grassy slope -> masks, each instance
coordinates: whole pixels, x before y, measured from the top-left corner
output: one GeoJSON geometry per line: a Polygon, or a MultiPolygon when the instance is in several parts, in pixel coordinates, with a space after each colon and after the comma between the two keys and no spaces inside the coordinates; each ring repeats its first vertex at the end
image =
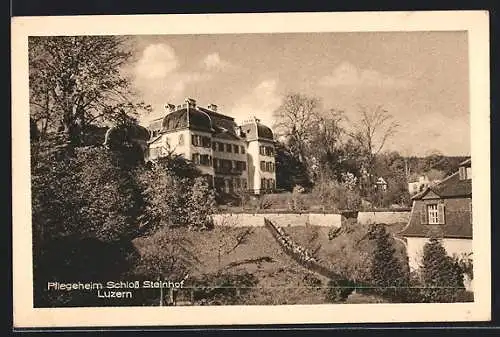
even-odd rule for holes
{"type": "MultiPolygon", "coordinates": [[[[246,304],[312,304],[325,303],[324,290],[311,286],[307,281],[311,276],[321,280],[323,286],[327,284],[327,279],[313,273],[302,267],[284,253],[266,228],[261,227],[251,228],[252,232],[247,238],[246,242],[241,244],[230,253],[222,255],[220,267],[218,261],[218,249],[220,242],[224,242],[223,251],[229,251],[236,243],[235,237],[249,228],[216,227],[214,230],[206,232],[196,232],[186,231],[182,234],[193,243],[193,252],[199,260],[198,268],[191,273],[195,275],[215,272],[220,268],[231,272],[246,271],[255,275],[259,279],[258,290],[253,292],[253,296],[246,304]],[[234,267],[230,264],[240,264],[234,267]]],[[[140,253],[142,247],[147,244],[147,238],[135,240],[135,244],[140,253]]]]}
{"type": "MultiPolygon", "coordinates": [[[[328,234],[331,228],[311,225],[312,226],[290,227],[283,228],[294,241],[312,251],[317,250],[317,257],[327,266],[334,270],[339,271],[345,264],[350,262],[354,259],[358,252],[363,252],[369,254],[373,251],[374,246],[372,242],[365,237],[367,226],[357,225],[353,225],[358,227],[353,231],[341,234],[329,241],[328,234]]],[[[396,255],[404,261],[406,253],[404,245],[400,241],[395,241],[396,255]]],[[[395,224],[387,226],[388,232],[394,233],[400,230],[406,224],[395,224]]]]}
{"type": "MultiPolygon", "coordinates": [[[[194,276],[206,273],[213,273],[219,270],[234,272],[246,271],[255,275],[259,280],[258,289],[252,293],[253,295],[245,304],[314,304],[325,303],[325,289],[314,286],[307,280],[311,278],[319,279],[323,288],[327,285],[327,279],[304,268],[283,252],[280,247],[266,228],[262,227],[249,228],[217,227],[211,231],[199,232],[179,230],[186,239],[193,243],[192,248],[194,253],[199,260],[196,270],[191,271],[194,276]],[[223,253],[230,251],[236,243],[236,237],[247,230],[251,230],[245,241],[229,253],[223,253]],[[220,244],[222,248],[221,260],[219,265],[218,256],[220,244]]],[[[349,263],[346,259],[346,252],[354,250],[371,251],[372,247],[368,239],[360,240],[364,234],[363,230],[342,234],[332,240],[328,239],[329,227],[311,226],[296,226],[283,228],[298,243],[311,250],[319,247],[318,256],[324,264],[335,270],[342,268],[342,263],[349,263]]],[[[346,302],[351,303],[358,303],[379,302],[380,299],[372,298],[359,294],[354,294],[346,302]]],[[[147,243],[147,239],[137,239],[135,244],[139,251],[147,243]]],[[[388,229],[392,232],[399,230],[401,225],[397,224],[388,229]]],[[[398,251],[402,253],[404,248],[398,241],[398,251]]]]}

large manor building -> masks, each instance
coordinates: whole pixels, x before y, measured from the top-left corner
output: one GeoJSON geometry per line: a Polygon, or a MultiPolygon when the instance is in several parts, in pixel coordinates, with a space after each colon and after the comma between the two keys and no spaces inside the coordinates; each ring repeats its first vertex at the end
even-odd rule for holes
{"type": "Polygon", "coordinates": [[[209,177],[215,189],[221,192],[232,193],[250,192],[256,194],[260,194],[270,192],[276,189],[276,172],[274,138],[272,130],[255,118],[245,122],[241,125],[237,125],[232,117],[219,113],[216,105],[211,104],[206,108],[197,105],[195,99],[187,98],[184,104],[176,106],[172,104],[165,105],[167,112],[165,116],[151,121],[148,127],[151,135],[146,153],[146,160],[153,160],[171,153],[179,154],[192,161],[202,173],[209,177]]]}

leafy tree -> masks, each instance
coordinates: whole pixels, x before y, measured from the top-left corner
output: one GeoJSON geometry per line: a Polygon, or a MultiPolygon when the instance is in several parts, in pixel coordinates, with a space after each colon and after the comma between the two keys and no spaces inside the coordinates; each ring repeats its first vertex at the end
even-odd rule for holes
{"type": "Polygon", "coordinates": [[[79,145],[90,124],[109,122],[117,123],[142,110],[150,111],[150,107],[136,101],[132,92],[129,79],[125,77],[121,69],[130,59],[132,53],[125,48],[125,39],[117,36],[52,36],[48,37],[30,37],[28,42],[29,56],[30,104],[30,114],[34,121],[39,124],[42,137],[52,131],[62,131],[70,144],[79,145]]]}
{"type": "Polygon", "coordinates": [[[455,302],[460,295],[464,288],[462,271],[459,265],[451,257],[447,255],[446,251],[441,242],[438,238],[433,237],[423,246],[423,256],[421,268],[421,280],[424,287],[421,292],[423,302],[455,302]]]}
{"type": "MultiPolygon", "coordinates": [[[[182,166],[177,162],[180,158],[174,157],[174,164],[167,158],[161,161],[150,163],[149,166],[138,171],[138,178],[142,188],[142,194],[146,203],[145,210],[141,220],[143,230],[148,231],[154,231],[164,226],[171,227],[184,226],[194,229],[209,229],[212,225],[210,214],[211,216],[215,208],[215,199],[213,191],[204,177],[200,176],[196,177],[179,177],[174,170],[186,171],[187,164],[182,166]]],[[[188,172],[193,173],[189,169],[188,172]]]]}
{"type": "Polygon", "coordinates": [[[45,140],[32,145],[39,148],[32,158],[32,206],[33,266],[35,290],[35,301],[40,305],[76,305],[88,300],[86,296],[74,295],[52,297],[47,292],[46,287],[47,281],[61,280],[72,281],[93,281],[121,277],[134,260],[134,250],[129,241],[137,234],[137,218],[142,209],[142,199],[131,172],[120,167],[119,162],[113,153],[100,148],[78,148],[72,156],[65,156],[52,141],[45,140]]]}
{"type": "Polygon", "coordinates": [[[300,162],[282,142],[276,142],[276,181],[277,187],[288,191],[292,191],[294,187],[298,185],[307,187],[310,186],[306,165],[300,162]]]}

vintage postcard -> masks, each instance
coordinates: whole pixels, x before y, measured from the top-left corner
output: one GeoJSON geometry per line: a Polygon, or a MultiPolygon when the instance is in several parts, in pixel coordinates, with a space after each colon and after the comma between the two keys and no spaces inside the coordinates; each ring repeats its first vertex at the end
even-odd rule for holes
{"type": "Polygon", "coordinates": [[[14,328],[331,323],[485,321],[490,319],[489,31],[487,11],[448,11],[438,12],[306,13],[24,17],[12,18],[13,305],[14,328]]]}

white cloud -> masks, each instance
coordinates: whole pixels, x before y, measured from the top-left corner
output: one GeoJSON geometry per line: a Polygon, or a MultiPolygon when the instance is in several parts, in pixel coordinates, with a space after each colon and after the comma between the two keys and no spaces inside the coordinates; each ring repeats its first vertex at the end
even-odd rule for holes
{"type": "Polygon", "coordinates": [[[278,92],[278,81],[275,79],[267,79],[256,85],[252,91],[243,97],[234,104],[234,108],[232,110],[232,115],[236,118],[237,122],[241,122],[254,116],[260,119],[265,124],[272,127],[273,121],[272,114],[278,108],[281,103],[281,96],[278,92]]]}
{"type": "Polygon", "coordinates": [[[208,70],[216,70],[220,71],[225,70],[236,69],[237,67],[229,62],[225,60],[221,59],[219,53],[215,52],[205,56],[205,57],[202,61],[204,67],[208,70]]]}
{"type": "Polygon", "coordinates": [[[325,86],[331,87],[348,86],[365,86],[387,88],[406,87],[410,85],[410,81],[402,79],[398,79],[374,70],[357,68],[349,62],[344,62],[335,68],[332,74],[321,78],[319,84],[325,86]]]}
{"type": "Polygon", "coordinates": [[[167,44],[163,43],[151,44],[144,49],[140,58],[135,65],[134,72],[134,82],[137,88],[142,94],[146,102],[162,102],[165,100],[177,100],[182,99],[189,85],[194,85],[194,84],[210,80],[213,76],[207,72],[194,72],[182,71],[179,69],[181,65],[173,48],[167,44]]]}
{"type": "Polygon", "coordinates": [[[178,68],[179,64],[177,57],[173,48],[166,44],[162,43],[158,44],[152,44],[145,48],[135,68],[136,76],[151,79],[163,78],[178,68]]]}

